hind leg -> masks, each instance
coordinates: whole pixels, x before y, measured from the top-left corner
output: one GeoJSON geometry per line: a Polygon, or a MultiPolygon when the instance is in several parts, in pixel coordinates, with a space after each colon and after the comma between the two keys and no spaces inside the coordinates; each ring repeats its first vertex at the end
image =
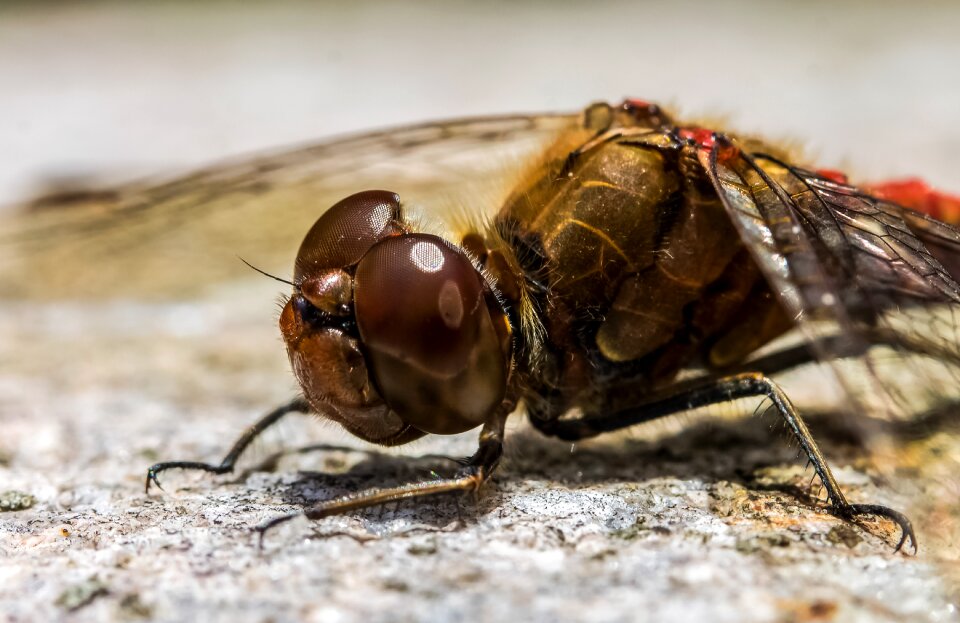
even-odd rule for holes
{"type": "Polygon", "coordinates": [[[843,519],[851,520],[859,516],[880,516],[895,522],[901,529],[902,535],[894,550],[899,551],[908,538],[916,552],[916,537],[909,519],[900,512],[880,505],[866,504],[853,504],[847,501],[818,445],[801,417],[780,387],[761,373],[744,373],[720,378],[695,379],[677,384],[653,395],[645,396],[634,405],[605,415],[588,415],[580,418],[546,421],[531,420],[541,432],[565,440],[574,441],[621,429],[696,408],[747,397],[765,397],[770,399],[806,455],[826,491],[832,512],[843,519]]]}

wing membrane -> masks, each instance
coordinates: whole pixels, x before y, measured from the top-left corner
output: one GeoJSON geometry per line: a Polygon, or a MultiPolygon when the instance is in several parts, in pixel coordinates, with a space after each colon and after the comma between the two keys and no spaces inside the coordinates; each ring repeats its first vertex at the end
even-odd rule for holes
{"type": "Polygon", "coordinates": [[[960,287],[939,258],[955,265],[960,257],[960,232],[950,226],[771,157],[739,151],[723,138],[715,148],[700,150],[700,160],[724,202],[735,225],[784,307],[794,318],[818,360],[831,363],[830,371],[851,399],[853,409],[862,413],[883,411],[885,416],[904,417],[945,397],[951,388],[960,387],[960,323],[960,287]],[[838,361],[852,353],[863,353],[857,365],[838,361]]]}
{"type": "Polygon", "coordinates": [[[238,254],[266,269],[287,274],[303,234],[324,209],[347,194],[368,188],[387,188],[400,193],[403,200],[422,210],[427,221],[451,218],[441,210],[473,208],[495,210],[523,156],[540,149],[558,133],[576,122],[577,115],[533,115],[473,118],[416,125],[354,136],[213,167],[162,183],[140,183],[91,196],[91,201],[17,212],[0,220],[0,298],[180,297],[213,284],[252,275],[237,259],[238,254]]]}

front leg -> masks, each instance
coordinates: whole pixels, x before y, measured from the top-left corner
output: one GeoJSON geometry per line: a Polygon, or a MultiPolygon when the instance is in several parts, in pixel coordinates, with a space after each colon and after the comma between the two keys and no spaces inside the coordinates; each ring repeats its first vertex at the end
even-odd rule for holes
{"type": "Polygon", "coordinates": [[[464,461],[464,465],[453,477],[386,488],[374,488],[316,503],[305,510],[283,515],[267,521],[256,528],[262,542],[264,534],[269,530],[292,519],[303,516],[309,519],[318,519],[400,500],[418,498],[453,492],[478,491],[480,487],[494,472],[502,456],[505,422],[513,407],[505,405],[483,427],[480,434],[478,450],[469,458],[464,461]]]}
{"type": "Polygon", "coordinates": [[[214,464],[196,461],[168,461],[155,464],[148,469],[145,484],[145,493],[149,493],[151,483],[162,489],[157,474],[172,469],[185,469],[205,471],[216,474],[224,474],[232,472],[238,459],[251,443],[268,428],[290,413],[296,412],[309,413],[312,409],[304,398],[297,398],[277,408],[264,416],[247,429],[235,442],[226,455],[219,464],[214,464]]]}

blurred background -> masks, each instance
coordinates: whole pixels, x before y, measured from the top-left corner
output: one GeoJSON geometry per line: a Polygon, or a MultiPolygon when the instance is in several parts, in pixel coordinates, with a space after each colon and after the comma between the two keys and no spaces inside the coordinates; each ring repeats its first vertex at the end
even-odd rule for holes
{"type": "Polygon", "coordinates": [[[235,2],[225,0],[201,2],[4,2],[0,15],[0,206],[67,184],[100,184],[184,170],[221,158],[352,131],[424,119],[504,112],[577,109],[592,100],[637,97],[674,105],[687,114],[721,117],[737,128],[795,141],[822,165],[849,169],[861,180],[918,173],[946,189],[960,193],[957,165],[960,133],[960,4],[953,2],[597,2],[235,2]]]}
{"type": "MultiPolygon", "coordinates": [[[[475,450],[475,434],[430,438],[395,453],[375,454],[337,428],[296,417],[271,432],[236,477],[170,473],[166,493],[143,494],[145,467],[165,459],[215,459],[253,418],[297,392],[276,327],[278,284],[247,270],[236,255],[286,276],[297,244],[275,245],[281,234],[298,243],[305,228],[285,216],[315,219],[299,188],[211,197],[189,216],[202,226],[168,234],[192,198],[192,179],[165,206],[113,229],[79,228],[72,247],[69,227],[25,239],[26,258],[45,270],[3,263],[20,250],[0,220],[0,511],[6,490],[29,494],[33,506],[1,517],[0,612],[14,620],[209,620],[213,621],[556,620],[865,621],[960,621],[959,435],[942,431],[911,441],[889,466],[903,476],[888,482],[869,470],[887,454],[867,455],[826,417],[818,434],[850,498],[911,510],[922,542],[919,557],[893,556],[878,527],[862,531],[816,511],[806,496],[811,474],[779,438],[754,420],[714,428],[682,422],[660,444],[630,437],[573,446],[526,433],[520,419],[492,492],[474,506],[411,504],[295,526],[261,552],[248,530],[282,511],[368,486],[449,467],[426,458],[409,464],[398,453],[463,456],[475,450]],[[123,287],[189,286],[223,266],[247,278],[185,301],[123,298],[123,287]],[[97,283],[113,297],[65,302],[55,298],[97,283]],[[6,280],[55,300],[44,302],[2,296],[6,280]],[[251,215],[285,222],[282,232],[251,226],[251,215]],[[345,444],[360,450],[309,452],[314,442],[345,444]]],[[[240,2],[209,0],[201,2],[0,2],[0,210],[38,194],[180,173],[218,160],[400,123],[494,113],[578,110],[591,101],[638,97],[797,145],[820,166],[847,169],[855,181],[917,175],[960,194],[960,2],[603,2],[240,2]]],[[[823,387],[802,376],[795,385],[822,399],[823,387]]]]}

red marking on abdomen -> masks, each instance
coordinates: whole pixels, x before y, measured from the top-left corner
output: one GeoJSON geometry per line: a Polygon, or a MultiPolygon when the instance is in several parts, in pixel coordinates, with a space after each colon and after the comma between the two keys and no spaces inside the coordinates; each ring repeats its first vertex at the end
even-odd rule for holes
{"type": "Polygon", "coordinates": [[[707,128],[697,127],[678,128],[678,134],[680,138],[693,141],[701,149],[715,152],[715,157],[717,162],[723,164],[728,164],[740,155],[740,149],[722,134],[719,143],[717,133],[707,128]]]}
{"type": "Polygon", "coordinates": [[[927,214],[939,220],[956,225],[960,225],[960,197],[941,192],[932,188],[925,182],[918,178],[906,178],[906,179],[886,181],[865,186],[867,191],[881,198],[927,214]]]}
{"type": "Polygon", "coordinates": [[[628,107],[639,109],[647,109],[655,105],[647,101],[642,99],[632,98],[626,98],[623,102],[623,106],[628,107]]]}
{"type": "Polygon", "coordinates": [[[848,179],[847,175],[840,171],[833,169],[817,169],[815,172],[819,175],[827,179],[837,183],[846,185],[848,183],[848,179]]]}
{"type": "Polygon", "coordinates": [[[678,133],[681,138],[692,140],[700,147],[710,149],[714,147],[716,140],[715,133],[709,129],[697,127],[680,128],[678,133]]]}

